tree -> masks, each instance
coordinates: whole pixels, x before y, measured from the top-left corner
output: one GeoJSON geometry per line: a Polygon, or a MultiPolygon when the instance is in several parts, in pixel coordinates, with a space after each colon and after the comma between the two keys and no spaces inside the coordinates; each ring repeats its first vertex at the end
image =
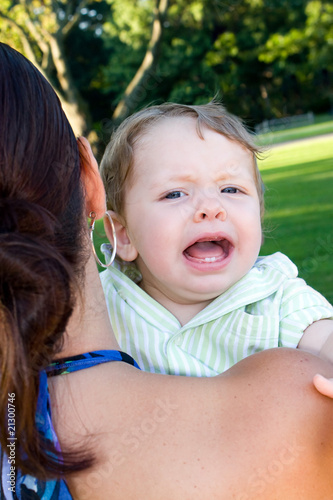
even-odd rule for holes
{"type": "MultiPolygon", "coordinates": [[[[261,48],[259,59],[264,62],[280,74],[280,82],[282,77],[282,90],[285,86],[286,99],[290,100],[290,93],[294,90],[293,106],[296,111],[304,106],[304,101],[314,111],[320,112],[329,108],[333,111],[333,100],[332,83],[329,78],[333,71],[333,58],[331,48],[333,40],[333,4],[327,1],[311,0],[306,3],[303,10],[304,22],[295,25],[288,31],[280,30],[270,34],[265,45],[261,48]]],[[[288,102],[289,112],[292,104],[288,102]]]]}
{"type": "Polygon", "coordinates": [[[82,17],[82,9],[89,3],[85,0],[77,1],[60,2],[49,0],[21,0],[15,1],[3,0],[3,5],[0,15],[1,21],[1,32],[6,32],[6,41],[10,42],[27,56],[53,85],[61,100],[64,108],[74,129],[76,134],[84,134],[88,132],[91,125],[91,119],[88,107],[82,98],[72,77],[70,66],[65,50],[65,39],[71,31],[80,21],[82,17]]]}
{"type": "Polygon", "coordinates": [[[163,25],[168,7],[168,0],[157,0],[154,12],[151,35],[150,39],[148,43],[147,49],[141,64],[125,91],[123,97],[116,107],[113,114],[113,119],[116,123],[121,121],[133,112],[138,102],[138,93],[149,85],[149,81],[152,74],[156,69],[162,37],[163,25]]]}
{"type": "Polygon", "coordinates": [[[264,119],[311,111],[326,111],[333,100],[331,85],[333,62],[330,48],[332,43],[333,9],[330,0],[67,0],[1,0],[0,31],[4,39],[20,50],[38,66],[57,91],[76,133],[86,135],[93,130],[101,147],[107,142],[114,127],[127,116],[144,106],[165,101],[173,101],[194,104],[206,102],[218,94],[229,110],[254,125],[264,119]]]}
{"type": "MultiPolygon", "coordinates": [[[[4,0],[4,4],[0,13],[1,23],[1,32],[6,34],[6,40],[10,41],[28,57],[49,80],[57,91],[67,114],[76,134],[88,134],[92,127],[92,119],[89,107],[78,87],[77,82],[73,77],[71,67],[72,61],[68,56],[70,49],[68,42],[73,36],[82,37],[88,26],[95,28],[94,19],[97,13],[94,8],[99,2],[90,2],[86,0],[72,0],[65,2],[53,0],[20,0],[14,1],[4,0]],[[81,33],[77,30],[81,23],[81,33]]],[[[117,124],[135,109],[141,89],[147,86],[156,66],[163,28],[163,23],[168,7],[168,0],[157,0],[153,12],[152,29],[146,52],[140,65],[132,79],[128,84],[123,96],[114,111],[112,119],[117,124]]],[[[111,2],[111,7],[120,7],[124,10],[123,2],[111,2]]]]}

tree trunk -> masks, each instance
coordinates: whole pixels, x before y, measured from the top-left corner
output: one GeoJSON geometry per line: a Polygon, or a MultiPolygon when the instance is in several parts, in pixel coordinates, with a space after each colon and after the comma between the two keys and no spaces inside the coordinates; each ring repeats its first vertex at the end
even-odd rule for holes
{"type": "Polygon", "coordinates": [[[53,36],[55,37],[50,37],[49,44],[54,65],[56,69],[57,77],[60,88],[59,96],[66,114],[76,135],[86,135],[90,132],[91,126],[91,121],[88,109],[85,103],[79,94],[77,90],[69,69],[68,64],[64,56],[64,53],[62,41],[59,37],[53,36]]]}
{"type": "Polygon", "coordinates": [[[149,81],[154,75],[159,53],[159,49],[163,32],[163,24],[168,7],[168,0],[157,0],[155,9],[154,10],[154,17],[151,36],[146,53],[140,66],[132,80],[126,88],[123,99],[119,103],[115,109],[112,118],[115,125],[119,123],[132,113],[140,101],[146,96],[149,91],[149,81]]]}

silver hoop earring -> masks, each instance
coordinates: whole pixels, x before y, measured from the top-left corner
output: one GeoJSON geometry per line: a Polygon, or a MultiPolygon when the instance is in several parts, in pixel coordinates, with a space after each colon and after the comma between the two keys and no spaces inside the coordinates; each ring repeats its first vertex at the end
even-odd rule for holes
{"type": "Polygon", "coordinates": [[[110,267],[112,264],[114,260],[116,255],[117,243],[115,227],[111,216],[109,212],[107,210],[105,214],[107,216],[111,225],[112,231],[113,242],[113,246],[111,258],[108,264],[104,264],[99,258],[96,252],[93,239],[93,234],[95,226],[96,218],[96,213],[94,212],[90,212],[89,216],[91,220],[89,228],[90,233],[90,237],[92,244],[92,248],[94,256],[96,261],[101,267],[106,268],[110,267]]]}

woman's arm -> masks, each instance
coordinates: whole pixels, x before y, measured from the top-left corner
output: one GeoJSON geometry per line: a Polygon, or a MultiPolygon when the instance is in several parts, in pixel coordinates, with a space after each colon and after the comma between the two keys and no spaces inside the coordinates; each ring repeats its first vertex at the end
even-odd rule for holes
{"type": "Polygon", "coordinates": [[[263,352],[245,359],[220,376],[211,379],[176,377],[143,373],[120,363],[111,363],[73,374],[55,378],[52,382],[53,414],[56,422],[60,421],[57,431],[63,443],[86,442],[96,454],[96,464],[92,469],[68,478],[69,487],[77,499],[115,499],[175,500],[284,499],[320,500],[333,497],[333,435],[328,431],[333,425],[333,402],[317,393],[311,380],[318,371],[327,376],[333,376],[333,370],[330,365],[316,357],[300,351],[281,348],[263,352]]]}

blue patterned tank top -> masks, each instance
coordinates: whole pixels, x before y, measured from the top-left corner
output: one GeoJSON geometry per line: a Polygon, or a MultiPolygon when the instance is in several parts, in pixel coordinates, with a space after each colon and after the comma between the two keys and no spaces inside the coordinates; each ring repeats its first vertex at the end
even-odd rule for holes
{"type": "MultiPolygon", "coordinates": [[[[40,382],[36,416],[36,425],[38,430],[44,438],[53,442],[57,450],[60,450],[59,442],[53,427],[52,421],[50,399],[47,381],[47,377],[66,374],[88,368],[105,363],[115,361],[119,361],[127,363],[139,368],[139,367],[132,357],[123,352],[114,350],[103,350],[101,351],[95,351],[57,360],[50,365],[46,370],[40,373],[40,382]]],[[[0,468],[2,475],[2,479],[0,487],[1,499],[12,500],[73,500],[64,479],[57,480],[43,481],[28,475],[22,475],[8,459],[11,457],[2,452],[1,457],[0,468]]]]}

